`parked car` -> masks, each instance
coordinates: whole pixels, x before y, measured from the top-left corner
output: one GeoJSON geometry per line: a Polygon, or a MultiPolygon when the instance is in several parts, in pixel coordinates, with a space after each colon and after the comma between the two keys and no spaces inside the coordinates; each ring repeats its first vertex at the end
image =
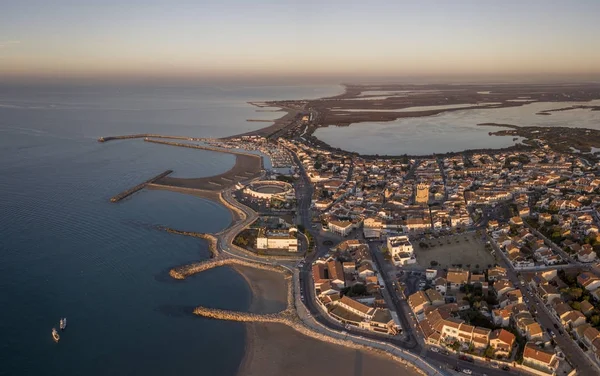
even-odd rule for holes
{"type": "Polygon", "coordinates": [[[504,365],[501,369],[505,371],[510,371],[510,367],[509,367],[506,365],[504,365]]]}

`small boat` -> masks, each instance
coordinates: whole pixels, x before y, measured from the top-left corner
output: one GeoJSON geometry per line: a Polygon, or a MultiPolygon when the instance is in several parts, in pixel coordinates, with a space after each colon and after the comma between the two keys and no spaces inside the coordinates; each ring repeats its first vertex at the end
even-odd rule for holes
{"type": "Polygon", "coordinates": [[[60,327],[61,331],[64,331],[66,327],[67,323],[67,319],[65,318],[61,318],[60,321],[60,327]]]}
{"type": "Polygon", "coordinates": [[[54,328],[52,328],[52,336],[55,342],[59,342],[60,338],[60,337],[56,329],[54,328]]]}

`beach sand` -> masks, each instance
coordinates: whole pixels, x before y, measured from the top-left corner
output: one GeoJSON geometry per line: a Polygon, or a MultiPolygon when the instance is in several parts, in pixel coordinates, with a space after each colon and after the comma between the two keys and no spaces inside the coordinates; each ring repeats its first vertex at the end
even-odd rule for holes
{"type": "Polygon", "coordinates": [[[275,272],[243,266],[236,265],[232,268],[237,271],[247,282],[252,292],[252,299],[248,312],[263,314],[280,312],[286,308],[287,290],[287,283],[283,274],[275,272]]]}
{"type": "Polygon", "coordinates": [[[325,375],[350,375],[357,376],[378,375],[411,376],[419,374],[388,358],[365,351],[361,351],[320,341],[306,336],[283,324],[272,324],[256,323],[247,325],[247,336],[250,340],[251,345],[246,347],[246,353],[238,372],[238,376],[255,376],[276,375],[297,376],[312,375],[316,376],[325,375]]]}
{"type": "MultiPolygon", "coordinates": [[[[268,376],[272,375],[303,376],[308,374],[316,376],[323,375],[351,375],[356,376],[376,375],[413,376],[417,373],[390,359],[365,351],[361,351],[320,341],[304,335],[285,325],[281,324],[252,323],[246,325],[246,351],[238,371],[238,376],[268,376]]],[[[286,292],[286,284],[282,274],[245,267],[236,266],[233,268],[245,278],[253,292],[252,302],[248,312],[265,313],[277,312],[285,308],[286,292]]]]}

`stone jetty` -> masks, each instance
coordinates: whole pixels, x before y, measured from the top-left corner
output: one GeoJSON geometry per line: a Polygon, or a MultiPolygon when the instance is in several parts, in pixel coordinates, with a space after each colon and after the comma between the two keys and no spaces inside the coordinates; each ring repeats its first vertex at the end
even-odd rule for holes
{"type": "Polygon", "coordinates": [[[217,243],[217,238],[212,234],[208,233],[204,233],[185,231],[175,229],[158,225],[160,226],[156,226],[157,229],[163,231],[174,234],[192,237],[199,238],[203,239],[207,241],[209,245],[209,250],[211,254],[211,258],[215,258],[218,254],[217,243]]]}
{"type": "Polygon", "coordinates": [[[182,280],[190,276],[216,267],[232,265],[239,265],[288,274],[290,274],[288,270],[280,266],[247,261],[235,258],[226,258],[220,255],[218,257],[210,260],[194,263],[172,268],[169,273],[172,278],[182,280]]]}
{"type": "Polygon", "coordinates": [[[114,136],[100,137],[97,142],[106,142],[114,140],[131,139],[143,138],[150,137],[154,138],[171,139],[183,140],[194,141],[205,141],[210,139],[204,138],[200,138],[180,136],[163,135],[157,134],[144,133],[142,134],[136,134],[128,135],[114,136]]]}
{"type": "Polygon", "coordinates": [[[156,181],[165,177],[173,172],[173,170],[166,170],[166,171],[148,180],[133,187],[114,196],[110,200],[112,203],[117,202],[144,188],[148,185],[156,181]]]}

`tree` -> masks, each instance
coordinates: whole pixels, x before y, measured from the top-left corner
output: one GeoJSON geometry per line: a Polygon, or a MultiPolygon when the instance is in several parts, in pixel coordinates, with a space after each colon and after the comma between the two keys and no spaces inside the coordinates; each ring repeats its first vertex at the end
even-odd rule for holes
{"type": "Polygon", "coordinates": [[[593,315],[592,317],[591,315],[590,322],[591,324],[596,327],[599,325],[600,325],[600,315],[593,315]]]}
{"type": "Polygon", "coordinates": [[[581,303],[577,301],[574,301],[571,305],[574,310],[580,311],[581,309],[581,303]]]}
{"type": "Polygon", "coordinates": [[[494,348],[493,348],[490,346],[488,346],[485,351],[484,354],[485,357],[489,358],[493,358],[494,356],[494,348]]]}
{"type": "Polygon", "coordinates": [[[583,293],[583,291],[581,288],[577,287],[573,287],[569,289],[569,294],[572,298],[576,300],[580,299],[583,293]]]}

